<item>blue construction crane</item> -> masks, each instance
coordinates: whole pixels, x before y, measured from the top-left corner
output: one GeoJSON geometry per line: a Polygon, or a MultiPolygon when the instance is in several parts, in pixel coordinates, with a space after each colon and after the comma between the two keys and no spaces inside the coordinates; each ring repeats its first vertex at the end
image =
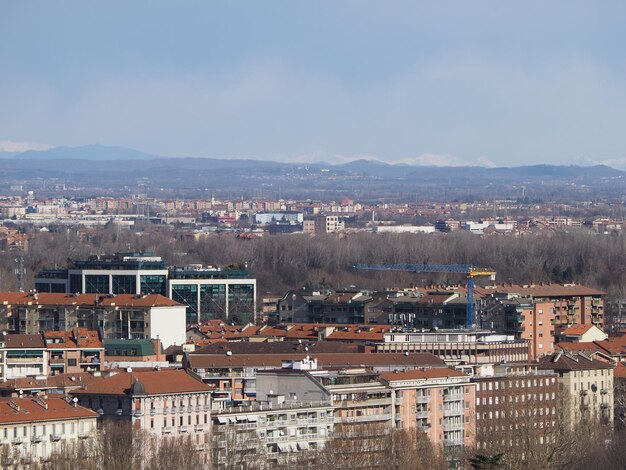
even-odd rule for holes
{"type": "Polygon", "coordinates": [[[466,326],[471,329],[474,325],[475,319],[474,290],[474,278],[478,276],[489,276],[493,281],[497,272],[489,270],[477,268],[470,264],[355,264],[353,268],[360,270],[395,271],[404,271],[418,273],[460,273],[466,275],[467,283],[466,326]]]}

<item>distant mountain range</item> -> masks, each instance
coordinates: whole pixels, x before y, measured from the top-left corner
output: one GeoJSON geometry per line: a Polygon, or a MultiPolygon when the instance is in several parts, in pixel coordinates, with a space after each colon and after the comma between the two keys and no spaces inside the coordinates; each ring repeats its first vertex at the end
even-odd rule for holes
{"type": "Polygon", "coordinates": [[[25,183],[28,188],[50,188],[43,181],[53,180],[95,194],[115,192],[122,188],[143,188],[158,195],[166,189],[189,195],[211,190],[231,194],[265,194],[273,192],[287,196],[311,198],[348,196],[365,198],[395,196],[410,194],[443,198],[488,197],[508,197],[520,195],[520,188],[535,188],[525,193],[552,198],[561,197],[573,192],[580,198],[604,197],[608,194],[622,194],[626,187],[626,173],[603,165],[587,166],[532,165],[509,168],[463,167],[441,167],[386,163],[372,160],[357,160],[343,164],[315,163],[288,163],[263,160],[175,157],[163,157],[125,148],[90,145],[81,147],[59,147],[43,151],[27,151],[16,154],[0,153],[0,188],[6,190],[17,183],[25,183]]]}
{"type": "MultiPolygon", "coordinates": [[[[496,178],[513,176],[524,177],[574,178],[579,177],[609,177],[624,176],[625,172],[603,165],[588,166],[540,165],[489,168],[476,166],[457,167],[424,166],[404,164],[391,164],[375,160],[360,159],[341,164],[317,163],[289,163],[265,160],[176,157],[167,157],[151,154],[128,148],[98,145],[88,145],[77,147],[59,147],[39,151],[31,150],[19,153],[0,153],[0,157],[3,161],[2,166],[13,168],[37,168],[72,172],[88,166],[94,168],[93,164],[73,164],[74,168],[59,168],[59,161],[72,160],[96,162],[124,161],[128,163],[152,161],[150,165],[140,165],[144,168],[166,166],[173,164],[178,167],[187,168],[210,167],[214,169],[229,170],[259,168],[272,168],[307,167],[311,169],[331,168],[344,172],[372,176],[399,178],[410,176],[421,176],[446,174],[450,177],[467,177],[490,174],[496,178]],[[55,162],[50,165],[43,162],[55,162]]],[[[110,162],[102,165],[94,165],[98,168],[110,168],[110,162]]]]}

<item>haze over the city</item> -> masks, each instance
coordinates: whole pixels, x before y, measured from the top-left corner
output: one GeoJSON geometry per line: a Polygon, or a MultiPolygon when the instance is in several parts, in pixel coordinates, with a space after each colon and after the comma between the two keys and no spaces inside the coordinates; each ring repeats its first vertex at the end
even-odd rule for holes
{"type": "Polygon", "coordinates": [[[0,2],[0,151],[11,152],[55,146],[78,146],[98,143],[133,148],[158,155],[336,162],[363,158],[428,165],[515,166],[529,164],[605,164],[626,169],[624,134],[626,111],[625,3],[615,1],[595,2],[569,1],[508,3],[498,2],[290,2],[112,1],[97,3],[70,1],[10,2],[0,2]]]}

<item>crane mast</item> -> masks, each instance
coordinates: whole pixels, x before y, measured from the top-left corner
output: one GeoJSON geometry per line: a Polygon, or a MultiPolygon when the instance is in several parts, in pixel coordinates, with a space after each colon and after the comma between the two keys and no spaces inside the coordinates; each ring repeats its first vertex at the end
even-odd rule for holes
{"type": "Polygon", "coordinates": [[[397,271],[402,271],[418,273],[456,273],[465,274],[466,278],[466,328],[473,328],[475,320],[474,289],[475,285],[474,278],[480,276],[487,276],[494,280],[496,273],[494,270],[475,268],[472,264],[410,264],[406,263],[394,264],[368,264],[360,263],[352,266],[358,270],[397,271]]]}

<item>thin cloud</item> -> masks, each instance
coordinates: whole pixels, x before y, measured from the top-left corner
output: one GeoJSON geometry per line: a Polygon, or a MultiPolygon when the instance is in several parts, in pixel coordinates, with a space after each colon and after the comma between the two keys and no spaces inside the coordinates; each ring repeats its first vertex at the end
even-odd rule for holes
{"type": "Polygon", "coordinates": [[[20,142],[8,140],[0,140],[0,152],[17,153],[32,150],[41,151],[48,150],[54,147],[53,145],[30,142],[20,142]]]}

